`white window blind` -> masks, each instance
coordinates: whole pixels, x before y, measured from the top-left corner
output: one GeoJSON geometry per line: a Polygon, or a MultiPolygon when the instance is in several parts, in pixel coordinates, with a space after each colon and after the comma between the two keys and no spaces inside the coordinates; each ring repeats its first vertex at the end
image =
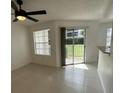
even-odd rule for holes
{"type": "Polygon", "coordinates": [[[43,29],[45,30],[37,31],[33,32],[34,42],[34,50],[36,55],[51,55],[51,47],[49,43],[49,30],[51,29],[43,29]]]}

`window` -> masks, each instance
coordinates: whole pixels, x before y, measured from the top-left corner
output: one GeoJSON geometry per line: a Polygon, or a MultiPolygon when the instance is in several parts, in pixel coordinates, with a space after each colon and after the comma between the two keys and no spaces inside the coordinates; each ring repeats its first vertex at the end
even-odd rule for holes
{"type": "Polygon", "coordinates": [[[111,51],[111,47],[112,35],[112,28],[107,28],[107,32],[106,41],[106,50],[104,51],[109,52],[111,51]]]}
{"type": "Polygon", "coordinates": [[[106,46],[109,47],[111,46],[112,32],[112,28],[107,28],[107,33],[106,42],[106,46]]]}
{"type": "Polygon", "coordinates": [[[73,36],[78,36],[78,32],[73,32],[73,36]]]}
{"type": "Polygon", "coordinates": [[[68,38],[69,37],[72,37],[72,32],[70,33],[71,32],[67,33],[68,38]]]}
{"type": "Polygon", "coordinates": [[[72,32],[74,31],[68,31],[67,33],[66,31],[66,36],[69,37],[78,36],[78,31],[72,32]]]}
{"type": "Polygon", "coordinates": [[[33,32],[34,42],[34,48],[35,54],[40,55],[50,55],[51,53],[51,47],[49,43],[50,43],[49,40],[49,30],[51,29],[44,29],[44,30],[33,32]]]}

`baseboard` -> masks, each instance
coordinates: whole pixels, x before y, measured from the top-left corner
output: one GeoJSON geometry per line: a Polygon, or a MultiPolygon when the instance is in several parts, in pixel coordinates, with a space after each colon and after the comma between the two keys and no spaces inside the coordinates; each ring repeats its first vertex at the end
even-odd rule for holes
{"type": "Polygon", "coordinates": [[[56,68],[60,68],[61,67],[50,65],[48,65],[40,63],[33,62],[30,64],[36,64],[48,67],[56,68]]]}
{"type": "Polygon", "coordinates": [[[19,66],[15,67],[14,66],[13,70],[11,66],[11,71],[14,71],[23,67],[31,63],[29,62],[30,63],[23,64],[19,66]]]}

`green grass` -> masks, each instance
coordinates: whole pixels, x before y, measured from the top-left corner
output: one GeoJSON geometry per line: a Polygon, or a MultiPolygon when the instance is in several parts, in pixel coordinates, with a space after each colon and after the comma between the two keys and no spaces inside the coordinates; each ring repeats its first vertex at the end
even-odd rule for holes
{"type": "MultiPolygon", "coordinates": [[[[80,57],[84,56],[84,45],[79,44],[75,44],[74,47],[74,56],[76,57],[80,57]]],[[[66,45],[66,57],[72,57],[73,55],[73,46],[71,45],[66,45]]]]}

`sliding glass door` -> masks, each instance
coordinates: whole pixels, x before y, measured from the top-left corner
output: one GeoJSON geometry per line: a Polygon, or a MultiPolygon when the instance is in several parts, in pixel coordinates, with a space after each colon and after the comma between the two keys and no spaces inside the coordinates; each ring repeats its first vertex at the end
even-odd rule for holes
{"type": "Polygon", "coordinates": [[[65,51],[64,49],[65,53],[65,65],[69,65],[74,64],[83,63],[84,61],[85,56],[84,58],[85,54],[84,56],[85,52],[85,29],[66,29],[65,32],[65,44],[64,45],[65,49],[64,47],[65,51]]]}
{"type": "Polygon", "coordinates": [[[74,60],[74,62],[73,60],[74,64],[83,63],[84,62],[85,54],[85,29],[74,29],[74,39],[73,37],[74,45],[73,43],[74,49],[74,57],[73,55],[74,60]]]}

